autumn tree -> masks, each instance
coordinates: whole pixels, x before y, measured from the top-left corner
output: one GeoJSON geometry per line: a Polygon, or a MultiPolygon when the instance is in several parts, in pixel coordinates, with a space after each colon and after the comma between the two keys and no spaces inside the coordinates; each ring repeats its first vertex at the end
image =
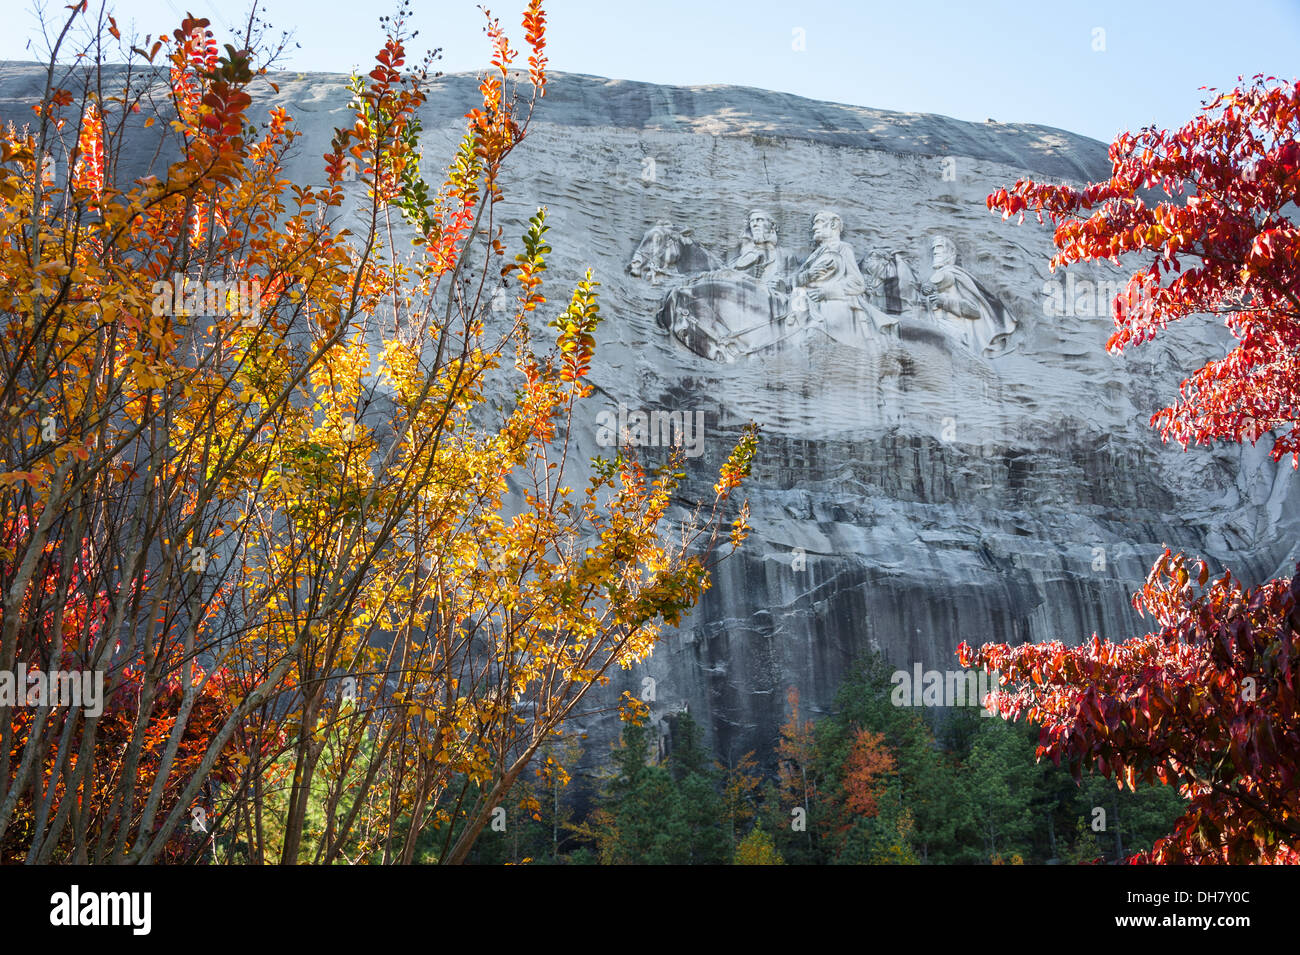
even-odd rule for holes
{"type": "MultiPolygon", "coordinates": [[[[101,814],[143,810],[147,792],[136,791],[134,805],[125,810],[114,806],[125,765],[121,760],[100,759],[86,771],[81,799],[68,798],[60,770],[60,755],[71,761],[81,752],[84,727],[66,719],[66,701],[50,699],[48,691],[15,679],[10,711],[8,766],[20,766],[32,735],[49,734],[46,762],[33,768],[35,783],[17,797],[13,821],[0,844],[0,862],[45,863],[54,858],[69,858],[80,863],[90,862],[79,834],[96,828],[101,814]],[[64,813],[66,821],[54,839],[35,838],[52,823],[52,813],[64,813]],[[43,729],[38,721],[42,707],[48,710],[43,729]]],[[[93,647],[102,638],[101,628],[111,603],[108,593],[87,593],[79,584],[94,547],[90,540],[82,540],[73,559],[68,591],[58,591],[62,555],[52,551],[43,562],[43,575],[28,589],[23,610],[32,624],[32,639],[23,641],[15,656],[20,673],[56,669],[72,675],[82,687],[81,705],[97,711],[96,743],[110,753],[132,749],[144,660],[123,668],[117,689],[90,700],[83,694],[100,692],[93,682],[94,676],[74,649],[83,642],[93,647]],[[57,647],[62,636],[63,656],[44,656],[43,652],[57,647]]],[[[175,675],[158,688],[152,718],[134,751],[136,774],[153,776],[166,749],[169,730],[183,703],[185,678],[203,688],[191,706],[189,721],[174,755],[175,774],[169,784],[171,796],[205,753],[209,735],[229,714],[233,675],[224,670],[208,675],[196,664],[175,667],[175,675]]],[[[197,825],[172,837],[163,850],[162,859],[181,862],[201,845],[207,829],[200,818],[197,825]]],[[[240,757],[233,745],[219,759],[210,777],[215,782],[233,779],[240,757]]],[[[10,526],[3,554],[11,554],[23,532],[21,517],[10,526]]]]}
{"type": "MultiPolygon", "coordinates": [[[[1201,113],[1176,131],[1149,128],[1119,135],[1110,147],[1111,177],[1079,188],[1022,180],[989,196],[987,204],[1005,218],[1030,212],[1054,225],[1053,268],[1101,259],[1135,268],[1111,307],[1116,328],[1106,346],[1117,353],[1167,333],[1170,325],[1196,313],[1220,316],[1237,343],[1226,356],[1211,358],[1183,382],[1178,399],[1151,417],[1164,439],[1184,445],[1270,439],[1272,458],[1300,464],[1300,234],[1294,216],[1300,189],[1300,84],[1259,76],[1207,101],[1201,113]]],[[[993,698],[1002,715],[1040,723],[1039,755],[1067,761],[1075,773],[1094,766],[1122,786],[1156,780],[1179,787],[1189,803],[1171,833],[1136,859],[1160,862],[1300,862],[1300,733],[1296,705],[1300,682],[1300,574],[1250,587],[1227,571],[1213,580],[1209,567],[1165,550],[1133,602],[1159,629],[1118,644],[1094,638],[1075,648],[1054,642],[1012,648],[1002,644],[959,648],[962,663],[1000,670],[1006,685],[993,698]]]]}
{"type": "Polygon", "coordinates": [[[725,827],[734,853],[741,838],[741,833],[745,825],[757,815],[762,778],[758,771],[758,764],[752,749],[738,759],[728,758],[727,764],[715,760],[715,769],[721,776],[722,813],[725,827]]]}
{"type": "Polygon", "coordinates": [[[784,865],[784,859],[776,846],[772,836],[760,826],[756,826],[736,845],[733,861],[734,865],[784,865]]]}
{"type": "MultiPolygon", "coordinates": [[[[827,768],[823,804],[826,823],[821,833],[831,861],[838,863],[883,862],[912,857],[908,841],[912,827],[910,813],[901,803],[896,761],[882,733],[855,726],[847,739],[847,752],[841,747],[830,753],[822,752],[822,762],[827,768]]],[[[831,737],[824,735],[819,739],[819,748],[831,745],[831,737]]]]}
{"type": "Polygon", "coordinates": [[[1141,262],[1111,304],[1115,327],[1106,347],[1117,354],[1151,340],[1181,319],[1200,314],[1220,316],[1238,344],[1226,356],[1210,359],[1183,382],[1177,400],[1151,417],[1163,437],[1186,446],[1222,440],[1254,443],[1270,434],[1274,460],[1289,455],[1300,466],[1300,230],[1294,218],[1300,187],[1300,85],[1257,76],[1252,83],[1213,97],[1198,116],[1174,132],[1150,127],[1135,134],[1122,132],[1110,146],[1111,178],[1079,188],[1022,180],[987,197],[989,207],[1006,218],[1032,211],[1041,223],[1045,213],[1055,227],[1052,269],[1078,263],[1137,257],[1141,262]]]}
{"type": "Polygon", "coordinates": [[[800,838],[809,852],[815,852],[814,827],[811,819],[817,806],[817,745],[814,721],[800,719],[799,707],[800,697],[797,687],[792,686],[787,689],[788,718],[781,726],[777,747],[778,765],[777,789],[782,807],[794,831],[805,833],[800,838]]]}
{"type": "Polygon", "coordinates": [[[871,651],[849,666],[837,691],[832,714],[819,725],[818,748],[830,762],[837,765],[846,760],[857,734],[866,730],[883,735],[882,742],[896,763],[897,799],[910,815],[908,841],[923,862],[972,862],[965,850],[965,831],[970,825],[970,808],[960,787],[958,762],[938,745],[933,731],[914,708],[895,706],[891,699],[893,669],[878,651],[871,651]]]}
{"type": "Polygon", "coordinates": [[[841,782],[845,796],[845,807],[850,813],[871,816],[879,814],[879,801],[883,793],[884,783],[896,770],[896,763],[885,742],[883,734],[860,728],[854,735],[852,746],[843,767],[843,776],[841,782]]]}
{"type": "Polygon", "coordinates": [[[612,669],[640,662],[708,586],[711,563],[744,540],[746,509],[732,500],[756,447],[750,429],[722,467],[711,499],[679,520],[680,460],[652,469],[628,455],[577,463],[569,441],[580,425],[600,317],[596,279],[588,273],[561,308],[549,308],[543,286],[550,249],[545,209],[538,209],[510,247],[501,225],[506,166],[546,89],[545,16],[537,0],[525,10],[526,70],[496,19],[486,20],[492,60],[443,183],[421,178],[420,120],[431,60],[408,67],[409,10],[382,19],[387,36],[370,72],[350,81],[351,118],[333,135],[314,184],[291,182],[284,164],[301,136],[284,108],[257,115],[255,97],[278,91],[268,67],[276,58],[251,17],[246,31],[222,47],[205,19],[189,17],[164,35],[124,39],[114,19],[74,5],[52,51],[43,94],[25,123],[0,134],[0,443],[0,508],[7,536],[0,559],[0,672],[28,659],[104,672],[110,699],[130,688],[131,704],[111,717],[40,705],[23,714],[0,702],[0,843],[31,860],[152,863],[165,857],[198,808],[209,822],[203,842],[254,862],[412,862],[419,849],[438,862],[461,862],[529,764],[612,669]],[[507,281],[505,314],[491,314],[487,301],[507,281]],[[124,66],[104,65],[105,48],[117,42],[124,66]],[[143,142],[156,158],[137,166],[143,142]]]}

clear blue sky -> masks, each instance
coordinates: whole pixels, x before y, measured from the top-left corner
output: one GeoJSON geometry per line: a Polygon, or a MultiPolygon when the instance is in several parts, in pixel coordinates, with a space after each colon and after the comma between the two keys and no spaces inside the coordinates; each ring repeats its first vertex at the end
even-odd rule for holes
{"type": "MultiPolygon", "coordinates": [[[[886,109],[939,113],[963,119],[1038,122],[1109,141],[1118,130],[1147,124],[1178,125],[1192,116],[1204,95],[1199,86],[1230,87],[1238,74],[1268,73],[1293,79],[1300,71],[1300,0],[1039,0],[1033,3],[1014,0],[838,0],[553,0],[548,6],[551,69],[671,84],[737,84],[886,109]]],[[[394,9],[394,0],[263,0],[259,8],[275,27],[293,30],[301,48],[292,49],[288,69],[344,72],[369,63],[382,38],[376,18],[394,9]]],[[[446,72],[478,69],[487,61],[481,14],[473,0],[412,0],[421,43],[445,49],[441,67],[446,72]]],[[[174,28],[184,10],[209,17],[217,28],[240,22],[249,0],[117,0],[112,6],[123,29],[133,22],[141,34],[174,28]]],[[[33,0],[0,0],[0,59],[34,59],[25,44],[38,35],[33,0]]],[[[522,46],[521,0],[486,1],[522,46]]],[[[35,0],[59,14],[68,0],[35,0]]]]}

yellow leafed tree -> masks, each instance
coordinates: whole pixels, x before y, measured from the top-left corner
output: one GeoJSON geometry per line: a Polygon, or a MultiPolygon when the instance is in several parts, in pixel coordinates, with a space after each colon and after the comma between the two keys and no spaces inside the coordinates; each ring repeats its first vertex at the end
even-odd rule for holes
{"type": "Polygon", "coordinates": [[[650,470],[630,456],[576,463],[568,441],[595,356],[599,283],[588,273],[558,310],[544,296],[548,240],[543,208],[515,243],[498,226],[504,161],[526,135],[535,102],[546,92],[545,16],[537,0],[524,13],[527,70],[512,72],[517,53],[489,15],[490,67],[445,181],[435,189],[420,177],[419,118],[430,62],[407,68],[408,10],[386,19],[387,38],[369,74],[352,79],[353,125],[335,130],[318,187],[291,183],[283,165],[300,134],[282,108],[257,118],[253,100],[277,54],[250,30],[222,51],[206,19],[187,18],[170,35],[123,40],[114,19],[73,10],[59,42],[120,43],[132,69],[56,68],[29,124],[0,138],[0,300],[4,468],[0,476],[0,672],[37,664],[105,675],[103,709],[0,701],[0,847],[5,861],[461,862],[527,764],[611,671],[644,659],[708,586],[711,563],[745,539],[747,507],[732,500],[757,445],[749,428],[721,470],[711,498],[680,520],[669,510],[684,478],[679,459],[650,470]],[[127,146],[152,136],[164,161],[135,170],[127,146]],[[510,314],[488,316],[488,298],[506,280],[510,314]],[[347,190],[361,190],[360,213],[345,217],[347,190]],[[516,397],[497,417],[504,382],[516,397]]]}

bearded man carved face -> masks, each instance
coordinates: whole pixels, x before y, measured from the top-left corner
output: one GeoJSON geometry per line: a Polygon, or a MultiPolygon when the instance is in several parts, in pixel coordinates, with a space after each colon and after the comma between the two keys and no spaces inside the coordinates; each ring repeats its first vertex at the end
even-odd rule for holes
{"type": "Polygon", "coordinates": [[[755,210],[749,215],[749,233],[755,243],[764,245],[773,244],[777,241],[777,234],[771,218],[765,211],[755,210]]]}

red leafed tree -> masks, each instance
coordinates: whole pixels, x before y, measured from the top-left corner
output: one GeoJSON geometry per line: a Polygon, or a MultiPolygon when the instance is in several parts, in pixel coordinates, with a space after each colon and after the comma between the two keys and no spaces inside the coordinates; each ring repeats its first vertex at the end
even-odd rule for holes
{"type": "MultiPolygon", "coordinates": [[[[23,788],[14,790],[14,823],[0,835],[0,863],[41,862],[54,858],[70,858],[82,863],[103,861],[85,854],[85,833],[112,827],[122,815],[138,816],[144,811],[151,783],[165,769],[162,803],[172,806],[205,754],[209,739],[231,712],[230,694],[242,691],[232,673],[221,667],[210,674],[173,651],[167,659],[138,657],[133,663],[111,647],[101,647],[114,596],[104,589],[88,594],[82,582],[92,576],[93,543],[86,538],[65,563],[57,546],[47,545],[33,582],[29,584],[20,608],[29,625],[19,631],[12,659],[32,671],[101,671],[104,699],[83,699],[84,710],[68,706],[24,705],[28,687],[17,686],[17,705],[5,706],[7,723],[1,732],[0,766],[27,780],[23,788]],[[64,744],[48,746],[43,761],[24,766],[30,738],[39,733],[64,744]],[[188,724],[169,760],[167,740],[182,709],[188,712],[188,724]],[[152,694],[145,693],[145,670],[169,673],[152,694]],[[183,682],[188,673],[195,697],[186,704],[183,682]]],[[[199,849],[208,829],[201,824],[173,834],[159,856],[165,862],[185,861],[199,849]]],[[[0,526],[0,580],[13,578],[12,555],[29,529],[24,516],[0,526]]],[[[215,783],[233,783],[235,766],[248,743],[241,731],[236,742],[223,749],[209,778],[215,783]]],[[[126,600],[143,592],[133,580],[126,600]]],[[[215,814],[215,806],[199,806],[207,814],[215,814]]]]}
{"type": "MultiPolygon", "coordinates": [[[[1008,719],[1024,717],[1042,726],[1038,755],[1068,761],[1077,775],[1088,765],[1132,787],[1140,780],[1178,785],[1190,804],[1171,833],[1131,862],[1300,863],[1300,610],[1300,574],[1248,588],[1227,573],[1212,582],[1203,562],[1188,568],[1182,555],[1165,551],[1134,600],[1135,609],[1153,616],[1160,629],[1117,645],[1097,638],[1073,649],[1058,643],[957,649],[962,664],[1001,671],[1005,687],[989,700],[1008,719]]],[[[1221,440],[1254,442],[1271,433],[1273,459],[1300,453],[1300,233],[1286,210],[1300,191],[1300,85],[1257,76],[1253,82],[1213,98],[1199,116],[1175,132],[1153,129],[1121,134],[1111,146],[1112,177],[1081,189],[1022,180],[989,196],[988,207],[1003,214],[1045,213],[1055,226],[1053,267],[1137,254],[1143,261],[1111,308],[1116,329],[1106,346],[1116,352],[1154,338],[1172,322],[1196,313],[1220,314],[1239,344],[1225,357],[1209,361],[1183,383],[1178,400],[1151,418],[1163,436],[1187,446],[1221,440]],[[1167,198],[1151,204],[1142,190],[1156,189],[1167,198]]]]}
{"type": "Polygon", "coordinates": [[[1193,314],[1220,314],[1239,344],[1227,355],[1209,361],[1183,382],[1178,400],[1152,417],[1164,437],[1188,446],[1221,439],[1254,442],[1272,432],[1274,460],[1291,453],[1294,466],[1300,463],[1300,228],[1292,218],[1300,192],[1300,82],[1284,83],[1256,76],[1252,84],[1218,95],[1191,121],[1175,132],[1151,128],[1119,135],[1111,146],[1112,177],[1081,189],[1024,180],[988,196],[988,206],[1006,218],[1029,211],[1051,218],[1057,250],[1050,267],[1139,255],[1145,261],[1112,304],[1116,330],[1106,345],[1113,352],[1150,340],[1172,323],[1193,314]],[[1165,198],[1148,201],[1155,189],[1165,198]]]}
{"type": "Polygon", "coordinates": [[[784,801],[810,811],[817,794],[817,785],[815,776],[816,744],[814,724],[811,720],[801,722],[799,711],[799,693],[796,687],[788,687],[787,700],[791,710],[789,719],[781,726],[777,752],[779,758],[778,767],[778,785],[784,801]]]}
{"type": "Polygon", "coordinates": [[[850,843],[850,832],[860,819],[877,817],[880,813],[880,802],[890,778],[896,771],[896,761],[885,740],[884,734],[857,727],[852,733],[850,746],[841,767],[841,778],[826,800],[824,808],[829,817],[829,826],[822,835],[830,851],[837,860],[842,859],[850,843]]]}
{"type": "Polygon", "coordinates": [[[1246,589],[1228,573],[1211,582],[1203,562],[1188,570],[1181,555],[1165,552],[1133,603],[1160,623],[1157,631],[1119,644],[1094,639],[1073,649],[1057,642],[1018,646],[988,645],[974,651],[964,644],[958,650],[962,664],[999,670],[1010,688],[993,692],[988,703],[1007,719],[1025,717],[1041,726],[1038,755],[1069,762],[1077,778],[1088,765],[1132,788],[1140,781],[1178,785],[1191,802],[1171,834],[1131,861],[1203,863],[1300,862],[1300,638],[1300,576],[1246,589]]]}
{"type": "Polygon", "coordinates": [[[860,816],[876,816],[879,811],[877,799],[881,795],[886,778],[895,771],[895,761],[886,744],[883,733],[876,733],[860,728],[855,735],[852,747],[844,765],[843,789],[845,796],[845,807],[849,813],[860,816]]]}

